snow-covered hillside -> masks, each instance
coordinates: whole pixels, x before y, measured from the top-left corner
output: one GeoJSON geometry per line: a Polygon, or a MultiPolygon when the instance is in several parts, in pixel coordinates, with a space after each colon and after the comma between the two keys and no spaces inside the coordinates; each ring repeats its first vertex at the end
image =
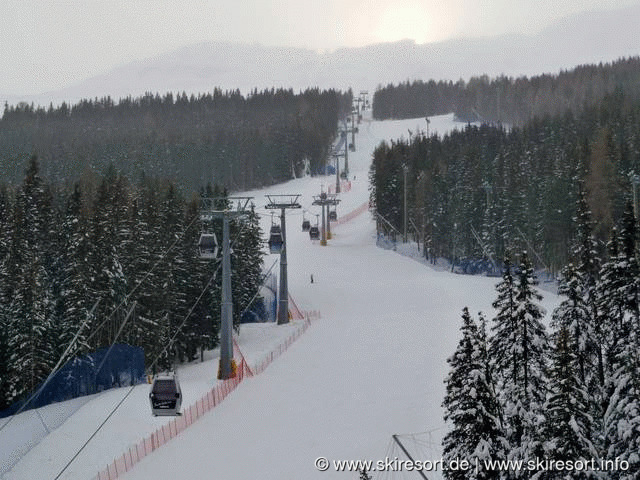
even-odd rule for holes
{"type": "MultiPolygon", "coordinates": [[[[83,98],[101,97],[107,94],[115,98],[142,95],[146,92],[203,93],[220,86],[223,90],[239,88],[245,94],[253,89],[280,88],[304,89],[313,86],[346,90],[355,85],[373,92],[378,86],[410,80],[456,80],[484,73],[492,77],[502,75],[513,76],[534,75],[568,69],[581,64],[613,61],[625,56],[637,55],[640,48],[640,36],[633,33],[640,18],[640,4],[615,9],[574,14],[555,22],[535,35],[513,34],[474,38],[457,38],[434,43],[417,44],[411,40],[340,49],[322,53],[308,49],[219,42],[190,45],[171,52],[125,64],[60,89],[38,93],[20,92],[24,84],[13,90],[0,92],[0,102],[14,105],[21,101],[48,106],[50,102],[58,104],[64,101],[75,103],[83,98]]],[[[34,84],[55,85],[54,80],[49,81],[34,84]]]]}
{"type": "MultiPolygon", "coordinates": [[[[413,452],[421,460],[440,459],[440,441],[445,432],[441,408],[448,357],[457,345],[462,307],[468,306],[471,312],[484,311],[491,318],[495,279],[444,273],[375,245],[375,225],[368,211],[332,228],[333,237],[325,248],[301,231],[302,211],[287,215],[289,289],[300,309],[321,311],[321,316],[287,351],[261,374],[243,381],[225,401],[176,438],[147,457],[121,478],[132,480],[168,478],[187,479],[265,479],[358,478],[356,473],[319,472],[313,463],[318,456],[332,460],[383,459],[393,434],[431,431],[432,450],[413,452]]],[[[92,398],[3,477],[9,480],[54,478],[128,390],[119,388],[92,398]]],[[[141,385],[131,395],[104,428],[60,478],[89,480],[128,447],[168,420],[152,417],[147,403],[148,386],[141,385]]],[[[368,170],[373,149],[383,139],[397,138],[427,127],[424,118],[404,121],[362,122],[356,141],[357,151],[349,155],[352,190],[340,195],[339,218],[368,201],[368,170]]],[[[270,189],[245,193],[254,196],[267,231],[270,223],[264,194],[299,194],[311,220],[318,207],[311,207],[312,197],[335,183],[335,177],[305,177],[270,189]]],[[[273,324],[242,326],[239,339],[240,347],[251,362],[298,327],[295,323],[284,327],[273,324]]],[[[216,364],[214,351],[206,362],[186,366],[180,371],[185,397],[183,405],[189,405],[213,386],[216,364]]],[[[452,116],[432,117],[429,130],[443,132],[453,127],[452,116]]],[[[544,305],[550,312],[558,299],[545,293],[544,305]]],[[[276,257],[269,255],[265,262],[268,267],[276,257]]]]}

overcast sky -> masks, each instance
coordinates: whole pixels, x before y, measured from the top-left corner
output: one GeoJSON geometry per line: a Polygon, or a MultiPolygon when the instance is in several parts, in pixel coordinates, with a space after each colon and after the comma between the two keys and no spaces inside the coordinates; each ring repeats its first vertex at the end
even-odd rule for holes
{"type": "Polygon", "coordinates": [[[322,51],[413,38],[417,43],[432,42],[463,36],[486,36],[507,33],[536,33],[554,20],[579,11],[609,9],[637,4],[639,0],[0,0],[0,94],[33,94],[65,87],[128,62],[168,52],[190,44],[221,40],[277,46],[295,46],[322,51]]]}

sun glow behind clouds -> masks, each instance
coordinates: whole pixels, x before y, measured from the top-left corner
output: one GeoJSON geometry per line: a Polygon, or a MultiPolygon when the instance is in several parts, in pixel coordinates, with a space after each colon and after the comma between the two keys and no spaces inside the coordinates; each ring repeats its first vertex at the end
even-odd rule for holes
{"type": "Polygon", "coordinates": [[[405,3],[385,8],[380,14],[378,23],[375,30],[375,35],[380,42],[391,42],[404,39],[410,39],[414,40],[418,43],[424,43],[428,41],[432,41],[439,38],[438,32],[435,31],[432,16],[424,5],[417,3],[405,3]]]}

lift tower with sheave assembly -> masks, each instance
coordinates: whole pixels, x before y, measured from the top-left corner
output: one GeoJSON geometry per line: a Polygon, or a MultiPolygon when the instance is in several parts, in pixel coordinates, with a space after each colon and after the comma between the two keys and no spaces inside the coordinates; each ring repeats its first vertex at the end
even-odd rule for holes
{"type": "Polygon", "coordinates": [[[282,244],[280,252],[280,275],[279,294],[277,320],[277,325],[287,324],[289,321],[288,310],[288,291],[287,268],[287,255],[286,232],[285,213],[286,209],[298,209],[303,207],[297,202],[301,194],[294,194],[286,195],[265,195],[269,203],[264,207],[267,209],[280,209],[281,213],[280,217],[281,223],[280,227],[282,240],[282,244]]]}
{"type": "MultiPolygon", "coordinates": [[[[233,311],[231,281],[231,257],[229,225],[229,219],[250,214],[247,207],[252,197],[222,197],[218,198],[201,198],[201,220],[207,222],[219,219],[223,220],[222,273],[221,318],[220,343],[220,357],[218,379],[227,379],[233,377],[233,370],[232,366],[233,358],[232,332],[233,322],[233,311]]],[[[202,259],[213,259],[212,253],[200,245],[202,259]]]]}

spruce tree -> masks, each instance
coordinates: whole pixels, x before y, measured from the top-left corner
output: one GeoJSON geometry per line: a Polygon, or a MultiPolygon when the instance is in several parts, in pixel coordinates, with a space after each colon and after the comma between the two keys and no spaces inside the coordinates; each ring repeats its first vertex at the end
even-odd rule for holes
{"type": "Polygon", "coordinates": [[[637,329],[640,328],[640,269],[638,265],[638,253],[637,249],[638,227],[634,212],[633,205],[628,201],[621,220],[621,227],[619,239],[620,250],[619,254],[624,287],[622,294],[623,295],[624,307],[629,317],[625,319],[628,324],[627,330],[633,328],[637,329]]]}
{"type": "Polygon", "coordinates": [[[637,353],[640,349],[640,333],[636,330],[632,330],[624,346],[618,354],[615,363],[617,367],[610,377],[610,387],[612,392],[604,417],[605,451],[605,460],[619,459],[628,462],[628,469],[608,472],[609,478],[629,480],[635,480],[640,477],[640,358],[637,353]]]}
{"type": "Polygon", "coordinates": [[[37,157],[33,156],[27,168],[25,179],[16,199],[12,242],[9,253],[10,273],[15,279],[5,318],[9,352],[8,373],[8,380],[11,384],[10,393],[10,401],[23,396],[31,391],[49,374],[57,359],[58,343],[57,333],[53,321],[53,300],[50,273],[47,268],[54,253],[47,240],[51,234],[50,221],[52,215],[50,194],[39,174],[39,167],[37,157]]]}
{"type": "MultiPolygon", "coordinates": [[[[450,422],[452,428],[443,438],[444,457],[445,461],[466,460],[472,465],[483,465],[482,461],[499,459],[502,452],[502,430],[498,403],[491,379],[488,375],[488,359],[486,353],[484,334],[477,326],[465,306],[463,313],[462,337],[455,352],[447,361],[450,366],[450,371],[446,380],[446,394],[443,404],[445,411],[445,421],[450,422]]],[[[445,477],[451,479],[465,479],[469,478],[484,479],[499,478],[499,472],[485,470],[481,468],[476,477],[473,471],[444,471],[445,477]]]]}
{"type": "Polygon", "coordinates": [[[62,250],[61,254],[63,275],[60,291],[60,300],[63,311],[59,335],[65,348],[71,342],[78,331],[82,328],[78,337],[74,351],[80,348],[87,348],[86,339],[90,333],[88,326],[88,315],[91,308],[90,299],[87,288],[88,280],[88,274],[86,260],[89,249],[86,227],[86,220],[82,215],[83,203],[82,191],[79,184],[75,184],[72,191],[67,199],[66,208],[61,228],[61,240],[62,250]]]}
{"type": "Polygon", "coordinates": [[[101,299],[94,316],[95,322],[91,325],[92,337],[90,346],[94,349],[111,344],[126,314],[125,298],[128,288],[123,262],[124,253],[122,247],[126,235],[128,194],[123,177],[112,167],[107,172],[99,186],[94,201],[92,218],[90,224],[88,262],[88,287],[90,298],[101,299]]]}
{"type": "Polygon", "coordinates": [[[232,263],[232,280],[234,311],[234,325],[238,325],[244,312],[261,300],[257,295],[261,286],[263,261],[262,241],[262,233],[259,221],[259,217],[252,206],[247,215],[233,222],[232,235],[235,239],[233,248],[232,263]]]}
{"type": "Polygon", "coordinates": [[[372,478],[368,473],[366,469],[364,469],[360,471],[359,476],[359,480],[372,480],[372,478]]]}
{"type": "MultiPolygon", "coordinates": [[[[587,462],[593,459],[598,460],[598,453],[590,439],[592,435],[593,422],[590,414],[589,395],[580,377],[578,358],[572,345],[573,339],[568,327],[563,325],[555,334],[555,344],[552,353],[552,364],[549,377],[549,394],[545,403],[544,408],[546,418],[543,427],[545,458],[558,461],[570,461],[574,462],[580,460],[587,462]]],[[[579,471],[567,472],[557,471],[545,473],[544,478],[580,479],[589,478],[597,478],[597,473],[589,471],[579,471]]]]}
{"type": "Polygon", "coordinates": [[[538,303],[542,298],[535,288],[537,281],[534,276],[531,262],[525,252],[522,254],[516,281],[510,272],[511,268],[510,263],[506,262],[502,281],[496,286],[499,296],[494,305],[498,312],[494,320],[494,334],[490,341],[490,352],[496,376],[498,397],[504,416],[505,433],[509,444],[509,458],[516,460],[526,458],[533,458],[541,453],[541,440],[539,436],[539,430],[546,390],[545,382],[547,343],[545,328],[541,321],[545,311],[538,303]]]}
{"type": "Polygon", "coordinates": [[[8,304],[11,297],[12,285],[15,280],[9,274],[10,268],[9,264],[10,240],[13,235],[11,213],[11,207],[6,189],[4,186],[0,188],[0,410],[6,408],[9,404],[8,394],[10,385],[8,381],[8,377],[9,373],[8,368],[9,356],[7,331],[8,327],[8,304]]]}
{"type": "Polygon", "coordinates": [[[558,294],[565,298],[554,311],[551,325],[557,329],[565,328],[568,333],[569,337],[569,345],[576,358],[577,371],[579,379],[582,385],[586,385],[593,366],[591,355],[594,349],[594,338],[589,307],[585,300],[580,275],[577,269],[571,263],[562,270],[562,278],[558,288],[558,294]]]}
{"type": "Polygon", "coordinates": [[[625,318],[626,308],[626,298],[625,291],[627,287],[626,259],[621,251],[617,229],[613,228],[611,238],[607,245],[608,259],[602,266],[600,273],[600,280],[597,286],[599,320],[596,335],[603,359],[603,370],[601,374],[601,382],[603,389],[607,378],[611,375],[622,344],[627,333],[627,322],[625,318]]]}

